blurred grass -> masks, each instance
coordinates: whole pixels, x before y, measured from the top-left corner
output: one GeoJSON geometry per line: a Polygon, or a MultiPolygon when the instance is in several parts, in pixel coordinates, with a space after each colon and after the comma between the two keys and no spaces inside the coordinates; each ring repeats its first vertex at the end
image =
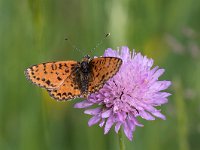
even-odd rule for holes
{"type": "Polygon", "coordinates": [[[174,90],[178,92],[174,94],[176,102],[177,118],[177,132],[178,136],[179,148],[182,150],[187,150],[189,149],[188,140],[188,119],[187,110],[184,101],[184,95],[181,83],[181,79],[177,77],[175,77],[174,81],[175,87],[174,85],[174,90]]]}
{"type": "Polygon", "coordinates": [[[68,36],[79,49],[86,55],[107,32],[111,32],[111,37],[95,50],[94,55],[102,55],[104,50],[108,47],[116,48],[123,45],[127,45],[132,49],[140,50],[143,53],[154,59],[156,64],[166,69],[164,76],[161,79],[173,80],[173,87],[169,90],[173,94],[169,99],[169,103],[162,107],[162,111],[168,117],[166,121],[158,120],[151,122],[140,120],[145,126],[142,128],[137,128],[134,134],[134,140],[131,142],[126,139],[127,149],[172,150],[183,149],[188,150],[190,149],[195,150],[199,149],[200,131],[200,97],[199,93],[200,85],[200,55],[199,40],[200,22],[198,18],[200,13],[200,2],[196,0],[179,0],[169,1],[151,0],[147,1],[127,0],[109,0],[105,1],[89,0],[85,1],[75,0],[46,1],[38,0],[26,0],[18,1],[0,0],[0,60],[1,64],[0,85],[0,149],[25,150],[47,149],[50,150],[58,149],[62,150],[67,149],[71,150],[88,149],[103,150],[118,149],[118,140],[116,135],[113,130],[107,135],[103,135],[103,130],[97,126],[88,127],[87,123],[89,116],[84,115],[82,110],[73,109],[73,101],[61,103],[52,100],[45,91],[31,85],[25,78],[23,72],[25,68],[33,64],[49,61],[74,59],[80,60],[82,55],[74,51],[70,44],[63,39],[68,36]]]}

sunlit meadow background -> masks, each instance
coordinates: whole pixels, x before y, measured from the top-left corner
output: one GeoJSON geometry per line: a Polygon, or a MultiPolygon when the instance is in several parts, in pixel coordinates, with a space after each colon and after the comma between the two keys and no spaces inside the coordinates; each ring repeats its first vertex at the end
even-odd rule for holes
{"type": "Polygon", "coordinates": [[[125,140],[127,150],[199,150],[200,146],[200,33],[200,1],[196,0],[102,0],[24,0],[17,1],[10,0],[0,0],[0,116],[0,150],[81,150],[118,150],[118,139],[112,128],[108,135],[103,135],[103,129],[97,126],[88,127],[87,123],[89,116],[83,114],[83,110],[73,108],[74,103],[79,101],[78,99],[67,102],[57,102],[50,98],[46,91],[39,88],[31,84],[26,79],[24,75],[24,71],[28,66],[46,61],[67,60],[72,59],[77,60],[81,60],[82,56],[86,54],[104,37],[105,33],[111,32],[111,36],[100,46],[93,51],[93,55],[99,56],[103,54],[104,50],[109,47],[114,49],[120,46],[127,45],[131,49],[135,49],[152,58],[155,60],[155,64],[166,69],[165,73],[160,79],[172,80],[173,84],[168,91],[173,94],[169,99],[169,103],[161,107],[162,111],[167,117],[166,121],[161,120],[151,121],[139,120],[145,125],[143,128],[137,127],[134,133],[134,139],[132,142],[125,140]],[[82,54],[74,49],[68,42],[64,40],[68,36],[74,44],[81,50],[82,54]]]}

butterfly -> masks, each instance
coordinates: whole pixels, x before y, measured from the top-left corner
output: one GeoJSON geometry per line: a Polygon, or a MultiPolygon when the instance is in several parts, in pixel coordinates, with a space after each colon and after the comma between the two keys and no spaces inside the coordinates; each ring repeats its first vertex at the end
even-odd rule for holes
{"type": "Polygon", "coordinates": [[[66,100],[74,99],[75,98],[86,97],[90,94],[95,92],[102,88],[106,81],[113,77],[119,70],[122,63],[122,59],[115,57],[102,57],[92,58],[88,55],[83,57],[81,62],[71,60],[67,61],[63,61],[51,62],[43,63],[31,66],[25,70],[25,77],[29,80],[34,84],[38,86],[46,89],[51,97],[59,101],[66,100]]]}

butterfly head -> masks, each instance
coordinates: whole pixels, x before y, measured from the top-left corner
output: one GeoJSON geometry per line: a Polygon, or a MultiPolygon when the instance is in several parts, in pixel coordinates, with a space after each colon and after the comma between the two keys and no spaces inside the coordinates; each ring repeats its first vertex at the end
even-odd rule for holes
{"type": "Polygon", "coordinates": [[[85,55],[82,60],[84,62],[89,62],[91,59],[92,58],[88,55],[85,55]]]}

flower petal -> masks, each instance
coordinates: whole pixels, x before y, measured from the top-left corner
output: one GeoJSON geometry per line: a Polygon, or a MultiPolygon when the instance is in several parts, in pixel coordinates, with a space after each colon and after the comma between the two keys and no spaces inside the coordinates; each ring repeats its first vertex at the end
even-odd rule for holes
{"type": "Polygon", "coordinates": [[[97,107],[99,108],[89,109],[84,111],[85,114],[94,115],[96,115],[100,113],[102,109],[103,108],[97,107]]]}
{"type": "Polygon", "coordinates": [[[140,111],[140,115],[143,119],[150,120],[155,120],[155,118],[151,115],[148,113],[144,111],[140,111]]]}
{"type": "Polygon", "coordinates": [[[104,130],[104,134],[107,134],[110,129],[114,123],[114,117],[112,116],[108,118],[106,122],[104,130]]]}
{"type": "Polygon", "coordinates": [[[115,126],[115,131],[117,134],[120,128],[122,123],[121,122],[117,122],[115,126]]]}
{"type": "Polygon", "coordinates": [[[103,127],[105,123],[105,119],[102,119],[99,125],[101,127],[103,127]]]}
{"type": "Polygon", "coordinates": [[[95,116],[94,116],[91,118],[90,119],[88,122],[88,125],[91,126],[98,123],[99,122],[101,118],[97,115],[95,116]]]}
{"type": "Polygon", "coordinates": [[[126,61],[130,59],[130,52],[128,47],[124,46],[121,48],[121,58],[126,61]]]}
{"type": "Polygon", "coordinates": [[[89,100],[84,100],[84,101],[77,103],[74,105],[74,108],[85,108],[89,107],[93,105],[93,103],[88,101],[89,100]]]}
{"type": "Polygon", "coordinates": [[[128,122],[124,122],[123,124],[124,130],[124,132],[127,137],[130,141],[132,141],[133,135],[127,123],[128,122]]]}
{"type": "Polygon", "coordinates": [[[109,110],[104,111],[101,115],[102,118],[107,118],[111,115],[112,111],[113,110],[107,109],[109,110]]]}
{"type": "Polygon", "coordinates": [[[159,112],[161,111],[156,111],[151,113],[153,114],[153,115],[164,120],[166,120],[166,117],[161,113],[159,112]]]}

